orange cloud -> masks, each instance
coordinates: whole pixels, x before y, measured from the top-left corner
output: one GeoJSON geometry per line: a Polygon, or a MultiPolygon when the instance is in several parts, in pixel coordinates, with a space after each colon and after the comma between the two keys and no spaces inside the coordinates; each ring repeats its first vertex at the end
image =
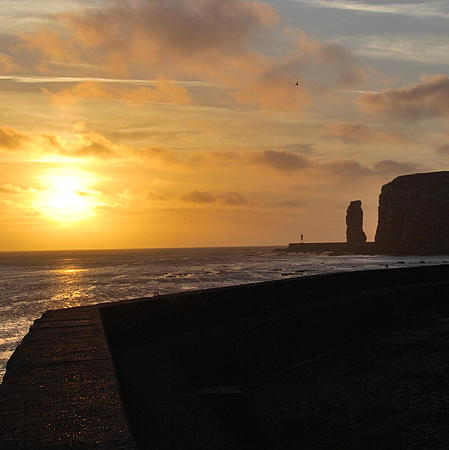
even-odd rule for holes
{"type": "Polygon", "coordinates": [[[303,156],[293,152],[283,151],[267,150],[253,155],[253,161],[257,163],[262,164],[276,170],[289,172],[299,170],[306,168],[310,165],[310,161],[303,156]]]}
{"type": "Polygon", "coordinates": [[[396,176],[416,172],[420,167],[418,164],[406,162],[402,162],[391,160],[384,160],[378,161],[369,166],[354,160],[337,160],[323,165],[323,167],[329,175],[341,180],[346,183],[358,182],[369,177],[382,176],[396,176]]]}
{"type": "Polygon", "coordinates": [[[39,34],[35,40],[32,34],[27,42],[37,41],[35,46],[48,55],[56,58],[61,54],[61,61],[66,61],[66,55],[70,55],[71,59],[106,68],[106,72],[126,75],[137,72],[152,77],[164,75],[168,78],[182,77],[189,78],[225,78],[230,71],[243,68],[239,61],[241,55],[249,55],[248,44],[253,31],[270,28],[276,24],[279,19],[278,13],[269,5],[259,2],[248,2],[240,0],[183,0],[157,1],[153,0],[144,2],[113,1],[111,7],[87,10],[83,13],[64,14],[56,16],[57,21],[65,28],[71,44],[67,49],[68,41],[59,34],[43,42],[39,34]],[[66,54],[62,54],[62,49],[66,49],[66,54]]]}
{"type": "Polygon", "coordinates": [[[397,134],[390,132],[384,132],[373,130],[367,125],[359,123],[337,123],[329,125],[323,132],[323,136],[338,139],[346,143],[361,145],[379,141],[388,142],[403,142],[404,138],[397,134]]]}
{"type": "Polygon", "coordinates": [[[58,32],[54,30],[42,29],[41,30],[29,33],[22,33],[18,36],[21,40],[12,50],[16,59],[21,61],[25,71],[29,73],[30,71],[47,74],[58,72],[65,67],[68,75],[72,75],[74,66],[77,66],[77,72],[86,63],[83,59],[82,52],[77,44],[67,32],[58,32]]]}
{"type": "Polygon", "coordinates": [[[216,196],[207,191],[199,191],[195,190],[184,194],[179,198],[184,201],[193,203],[204,204],[213,203],[218,201],[223,204],[231,206],[243,206],[249,204],[245,197],[241,194],[237,192],[227,192],[216,196]]]}
{"type": "Polygon", "coordinates": [[[359,107],[366,112],[399,119],[414,119],[434,117],[443,117],[449,115],[449,76],[445,75],[437,75],[435,76],[427,76],[421,78],[421,83],[396,89],[390,89],[375,93],[364,94],[359,97],[358,102],[359,107]]]}
{"type": "MultiPolygon", "coordinates": [[[[262,2],[238,0],[150,0],[138,2],[111,0],[106,7],[91,8],[80,12],[55,15],[52,28],[20,35],[22,43],[14,45],[19,61],[26,61],[28,70],[71,76],[75,67],[78,76],[99,77],[121,76],[126,78],[206,81],[220,83],[229,89],[214,93],[224,96],[216,101],[221,104],[248,107],[273,111],[299,111],[311,105],[313,92],[344,86],[351,86],[364,80],[368,73],[345,49],[336,43],[315,41],[299,29],[290,29],[284,36],[284,47],[275,55],[254,50],[262,36],[285,30],[279,14],[274,8],[262,2]],[[294,85],[299,78],[302,82],[299,88],[294,85]]],[[[66,104],[80,99],[119,99],[134,103],[161,102],[184,104],[192,103],[189,93],[185,88],[173,83],[160,81],[152,88],[143,87],[133,88],[87,82],[50,94],[56,102],[66,104]]]]}
{"type": "Polygon", "coordinates": [[[111,142],[103,136],[97,133],[92,132],[84,135],[81,138],[82,141],[80,145],[75,146],[72,150],[68,152],[68,156],[85,157],[96,157],[105,159],[117,157],[118,155],[112,142],[111,142]]]}
{"type": "Polygon", "coordinates": [[[226,192],[220,196],[220,200],[224,203],[228,205],[237,206],[241,206],[249,204],[245,197],[241,194],[237,192],[226,192]]]}
{"type": "Polygon", "coordinates": [[[195,190],[181,196],[181,200],[188,201],[186,202],[201,203],[199,204],[208,203],[212,203],[216,201],[215,197],[210,193],[206,191],[199,191],[195,190]]]}
{"type": "Polygon", "coordinates": [[[125,148],[114,144],[104,136],[99,133],[93,131],[85,134],[76,134],[73,139],[66,141],[62,141],[58,136],[50,134],[44,134],[40,136],[40,145],[45,153],[53,153],[72,158],[89,158],[108,159],[121,157],[125,148]]]}
{"type": "Polygon", "coordinates": [[[2,53],[0,53],[0,74],[8,74],[16,72],[20,71],[19,67],[10,56],[2,53]]]}
{"type": "Polygon", "coordinates": [[[154,87],[141,87],[133,88],[121,86],[117,86],[109,83],[105,83],[88,81],[77,84],[69,88],[54,92],[48,90],[44,90],[56,104],[63,105],[71,104],[83,99],[103,99],[122,100],[131,103],[141,104],[151,102],[170,103],[182,105],[190,104],[192,101],[187,89],[172,82],[161,80],[154,82],[154,87]]]}
{"type": "Polygon", "coordinates": [[[350,87],[360,83],[367,78],[368,73],[349,52],[337,43],[324,43],[314,40],[301,30],[295,29],[288,32],[296,40],[294,48],[278,59],[266,60],[264,65],[260,64],[254,72],[252,77],[246,82],[244,86],[234,91],[232,95],[240,103],[253,105],[266,110],[295,111],[301,110],[312,104],[311,92],[337,87],[350,87]],[[295,86],[298,80],[300,85],[295,86]]]}
{"type": "Polygon", "coordinates": [[[0,186],[0,193],[9,194],[18,194],[24,192],[24,189],[20,188],[22,187],[12,185],[10,184],[3,184],[1,185],[0,186]]]}
{"type": "Polygon", "coordinates": [[[296,86],[297,77],[293,74],[286,73],[273,75],[272,74],[262,75],[253,82],[237,90],[232,93],[233,98],[241,104],[254,106],[262,110],[275,111],[299,111],[310,105],[312,101],[310,96],[303,86],[296,86]]]}
{"type": "Polygon", "coordinates": [[[415,172],[419,170],[420,166],[419,164],[407,162],[400,162],[392,160],[382,160],[373,164],[373,168],[372,169],[375,173],[393,175],[405,174],[415,172]]]}
{"type": "Polygon", "coordinates": [[[449,144],[444,144],[436,149],[436,152],[441,156],[449,156],[449,144]]]}
{"type": "Polygon", "coordinates": [[[7,150],[19,150],[23,145],[25,143],[31,139],[27,135],[21,132],[9,127],[0,127],[0,149],[7,150]]]}

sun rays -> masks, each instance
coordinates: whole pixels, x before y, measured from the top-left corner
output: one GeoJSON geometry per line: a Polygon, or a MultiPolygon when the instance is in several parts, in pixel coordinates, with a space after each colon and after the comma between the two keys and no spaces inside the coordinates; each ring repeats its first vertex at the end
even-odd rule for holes
{"type": "Polygon", "coordinates": [[[43,186],[43,188],[38,195],[34,206],[41,214],[51,220],[59,222],[68,222],[81,221],[90,218],[94,215],[94,210],[98,203],[95,192],[91,188],[94,181],[94,177],[86,172],[73,170],[69,171],[58,170],[47,172],[39,177],[43,186]]]}

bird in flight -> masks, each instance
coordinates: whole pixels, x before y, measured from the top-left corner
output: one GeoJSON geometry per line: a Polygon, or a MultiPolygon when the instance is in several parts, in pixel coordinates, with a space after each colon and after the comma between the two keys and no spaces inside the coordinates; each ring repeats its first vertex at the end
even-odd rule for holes
{"type": "Polygon", "coordinates": [[[296,86],[300,86],[300,84],[298,80],[296,83],[296,86]]]}

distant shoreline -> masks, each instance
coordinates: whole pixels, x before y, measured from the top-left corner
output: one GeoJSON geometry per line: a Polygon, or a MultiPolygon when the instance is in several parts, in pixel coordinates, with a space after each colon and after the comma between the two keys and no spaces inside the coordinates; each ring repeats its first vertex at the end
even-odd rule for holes
{"type": "Polygon", "coordinates": [[[358,244],[350,244],[346,242],[329,242],[309,243],[302,242],[298,243],[290,243],[285,250],[286,252],[299,253],[331,253],[335,255],[373,255],[396,256],[432,256],[449,255],[449,249],[443,249],[439,251],[432,250],[420,252],[403,252],[391,252],[384,249],[375,242],[369,242],[358,244]]]}

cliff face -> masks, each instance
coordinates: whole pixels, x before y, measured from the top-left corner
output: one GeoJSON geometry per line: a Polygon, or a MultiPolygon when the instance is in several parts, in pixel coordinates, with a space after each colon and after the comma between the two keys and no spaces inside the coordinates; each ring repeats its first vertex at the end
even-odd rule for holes
{"type": "Polygon", "coordinates": [[[449,252],[449,171],[425,173],[401,176],[382,187],[379,202],[379,212],[378,225],[375,239],[377,247],[384,252],[414,254],[436,254],[449,252]]]}
{"type": "Polygon", "coordinates": [[[346,223],[347,227],[346,231],[347,243],[350,244],[360,245],[365,243],[367,238],[363,230],[363,211],[361,207],[362,202],[359,200],[354,200],[356,201],[351,201],[346,214],[346,223]]]}

